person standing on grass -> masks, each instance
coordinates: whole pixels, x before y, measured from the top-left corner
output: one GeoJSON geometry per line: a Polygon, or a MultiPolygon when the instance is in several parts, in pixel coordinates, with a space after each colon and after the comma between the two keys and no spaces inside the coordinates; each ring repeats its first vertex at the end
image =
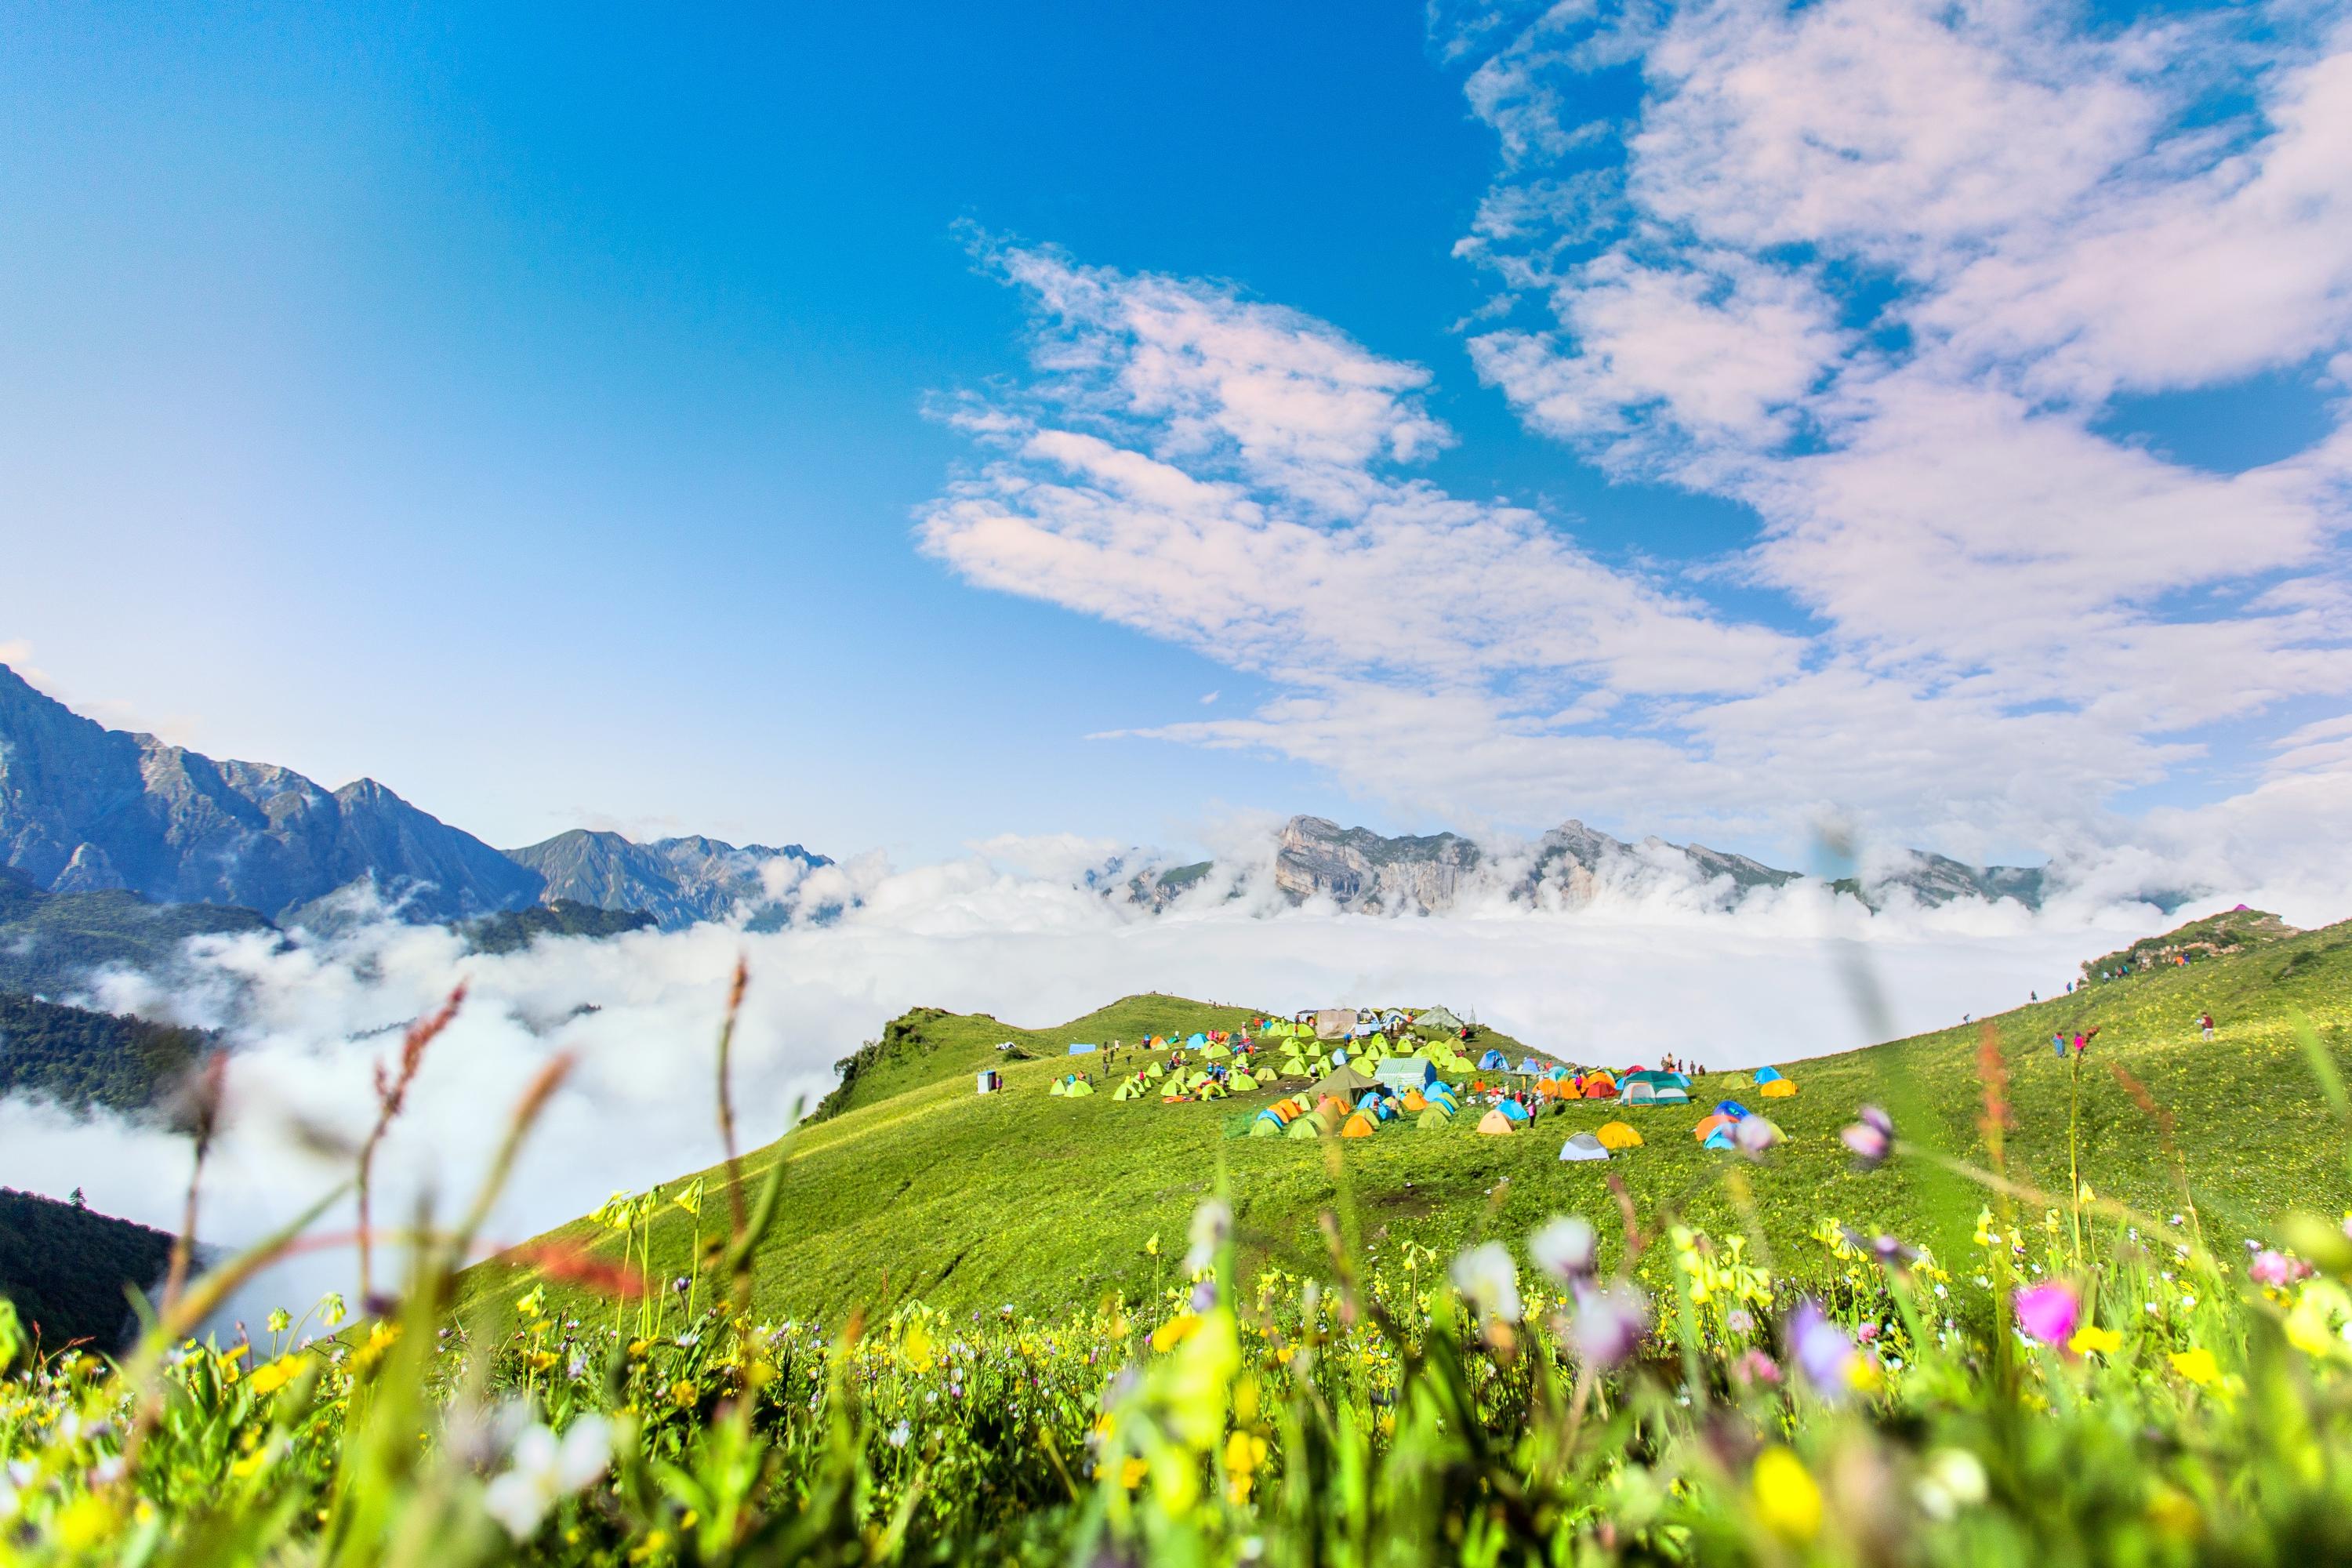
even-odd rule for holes
{"type": "Polygon", "coordinates": [[[2201,1013],[2199,1022],[2203,1039],[2210,1042],[2214,1039],[2216,1028],[2214,1021],[2210,1012],[2201,1013]]]}
{"type": "Polygon", "coordinates": [[[2063,1033],[2053,1033],[2052,1038],[2055,1055],[2062,1059],[2065,1057],[2067,1050],[2067,1042],[2063,1033]]]}

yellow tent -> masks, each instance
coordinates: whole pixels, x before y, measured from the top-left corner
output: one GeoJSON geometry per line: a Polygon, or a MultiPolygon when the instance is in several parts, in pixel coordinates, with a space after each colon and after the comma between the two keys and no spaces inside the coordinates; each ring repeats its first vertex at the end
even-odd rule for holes
{"type": "Polygon", "coordinates": [[[1643,1141],[1640,1133],[1626,1122],[1620,1121],[1602,1124],[1594,1134],[1603,1146],[1613,1152],[1643,1145],[1643,1141]]]}
{"type": "Polygon", "coordinates": [[[1786,1098],[1794,1096],[1799,1090],[1793,1081],[1784,1077],[1769,1081],[1761,1087],[1759,1092],[1762,1098],[1786,1098]]]}
{"type": "Polygon", "coordinates": [[[1509,1135],[1515,1131],[1515,1123],[1497,1108],[1488,1110],[1476,1125],[1476,1131],[1481,1134],[1491,1135],[1509,1135]]]}

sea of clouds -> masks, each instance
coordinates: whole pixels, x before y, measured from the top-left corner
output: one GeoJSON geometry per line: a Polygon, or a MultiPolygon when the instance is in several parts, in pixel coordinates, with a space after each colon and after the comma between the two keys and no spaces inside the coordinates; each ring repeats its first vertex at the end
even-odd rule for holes
{"type": "MultiPolygon", "coordinates": [[[[549,940],[510,955],[472,953],[450,929],[362,919],[335,933],[205,939],[191,948],[192,980],[105,975],[85,1001],[224,1030],[232,1043],[226,1124],[205,1175],[198,1236],[215,1247],[248,1242],[294,1216],[347,1173],[317,1153],[320,1131],[356,1143],[373,1117],[373,1072],[397,1053],[403,1029],[465,980],[470,994],[452,1027],[433,1045],[379,1161],[379,1222],[395,1222],[428,1198],[445,1214],[469,1198],[523,1089],[560,1052],[574,1058],[491,1219],[489,1240],[512,1243],[593,1208],[614,1189],[636,1190],[717,1162],[714,1053],[729,979],[740,956],[751,973],[735,1057],[735,1095],[746,1145],[772,1140],[835,1081],[835,1064],[910,1005],[986,1012],[1020,1026],[1051,1026],[1127,994],[1154,991],[1279,1010],[1329,1004],[1445,1004],[1567,1059],[1623,1063],[1670,1052],[1719,1068],[1790,1061],[2003,1009],[2063,988],[2081,960],[2178,920],[2142,904],[1864,909],[1809,883],[1727,907],[1720,891],[1661,880],[1607,881],[1590,903],[1548,910],[1486,897],[1444,914],[1387,918],[1284,901],[1253,864],[1156,917],[1085,886],[1105,847],[1076,839],[994,839],[953,861],[898,870],[874,856],[821,870],[788,893],[809,907],[848,907],[826,923],[759,933],[720,923],[604,940],[549,940]],[[1877,980],[1884,1013],[1858,1005],[1855,960],[1877,980]]],[[[188,1142],[156,1125],[16,1099],[0,1104],[0,1184],[59,1195],[79,1186],[96,1209],[174,1227],[190,1173],[188,1142]]],[[[236,1310],[247,1316],[352,1287],[352,1255],[327,1250],[289,1261],[243,1295],[236,1310]]]]}

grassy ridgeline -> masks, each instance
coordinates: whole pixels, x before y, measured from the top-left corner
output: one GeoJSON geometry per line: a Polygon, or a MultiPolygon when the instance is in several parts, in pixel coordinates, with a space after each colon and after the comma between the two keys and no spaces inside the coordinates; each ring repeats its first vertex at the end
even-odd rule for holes
{"type": "MultiPolygon", "coordinates": [[[[1337,1205],[1373,1255],[1407,1239],[1445,1250],[1484,1234],[1517,1234],[1561,1210],[1603,1217],[1613,1206],[1603,1173],[1620,1173],[1645,1215],[1663,1205],[1717,1234],[1751,1233],[1772,1259],[1799,1275],[1822,1257],[1811,1235],[1825,1215],[1931,1243],[1943,1257],[1963,1256],[1981,1197],[1915,1160],[1866,1178],[1854,1173],[1836,1134],[1864,1101],[1893,1108],[1905,1135],[1974,1163],[1985,1160],[1979,1055],[1989,1030],[2009,1078],[2011,1173],[2058,1194],[2067,1190],[2071,1065],[2052,1054],[2051,1034],[2100,1027],[2079,1082],[2082,1176],[2099,1193],[2165,1217],[2183,1207],[2162,1138],[2108,1064],[2120,1064],[2173,1120],[2180,1159],[2216,1243],[2256,1228],[2293,1203],[2335,1212],[2352,1204],[2352,1182],[2296,1031],[2300,1020],[2337,1064],[2352,1051],[2352,923],[2223,957],[2107,983],[1975,1025],[1790,1066],[1797,1098],[1762,1101],[1742,1074],[1703,1079],[1685,1109],[1573,1104],[1508,1138],[1477,1136],[1468,1115],[1441,1132],[1391,1125],[1370,1140],[1318,1142],[1233,1137],[1235,1121],[1281,1090],[1200,1104],[1049,1096],[1054,1077],[1100,1062],[1064,1056],[1067,1043],[1229,1026],[1242,1014],[1168,997],[1133,997],[1055,1030],[1018,1030],[984,1016],[909,1014],[823,1119],[745,1161],[753,1181],[787,1158],[782,1222],[759,1258],[755,1310],[779,1319],[888,1309],[913,1300],[959,1313],[1012,1304],[1039,1313],[1166,1288],[1192,1207],[1223,1180],[1247,1230],[1299,1257],[1319,1256],[1318,1215],[1337,1205]],[[1758,1168],[1696,1147],[1690,1128],[1724,1097],[1769,1112],[1789,1136],[1776,1161],[1758,1168]],[[1649,1141],[1604,1165],[1559,1163],[1565,1137],[1622,1118],[1649,1141]],[[976,1098],[972,1071],[1002,1062],[1007,1092],[976,1098]],[[1009,1038],[1041,1058],[1004,1063],[994,1045],[1009,1038]],[[2202,1041],[2195,1018],[2210,1009],[2221,1026],[2216,1041],[2202,1041]]],[[[656,1262],[666,1272],[686,1272],[692,1220],[672,1208],[656,1226],[656,1262]]],[[[727,1224],[715,1170],[699,1228],[715,1237],[727,1224]]],[[[584,1219],[554,1234],[613,1247],[584,1219]]],[[[495,1266],[473,1275],[477,1287],[509,1287],[509,1272],[495,1266]]]]}

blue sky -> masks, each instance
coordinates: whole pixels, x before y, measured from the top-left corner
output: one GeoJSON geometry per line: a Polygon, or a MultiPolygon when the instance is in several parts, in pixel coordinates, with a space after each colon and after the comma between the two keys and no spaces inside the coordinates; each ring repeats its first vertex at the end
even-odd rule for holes
{"type": "Polygon", "coordinates": [[[1845,809],[1887,835],[1987,856],[2117,841],[2164,813],[2230,812],[2228,832],[2344,796],[2343,395],[2352,220],[2308,172],[2343,146],[2341,37],[2297,9],[2081,16],[1828,5],[1666,14],[1606,8],[1065,5],[662,17],[618,7],[509,13],[16,10],[0,49],[0,645],[93,716],[340,782],[364,773],[499,844],[584,824],[929,855],[1006,831],[1181,843],[1223,812],[1312,810],[1384,826],[1653,826],[1793,858],[1822,812],[1845,809]],[[1106,453],[1193,488],[1172,510],[1118,489],[1106,453]],[[1874,54],[1929,72],[1941,102],[1850,90],[1894,76],[1874,54]],[[1843,142],[1843,163],[1812,171],[1774,153],[1843,142]]]}

